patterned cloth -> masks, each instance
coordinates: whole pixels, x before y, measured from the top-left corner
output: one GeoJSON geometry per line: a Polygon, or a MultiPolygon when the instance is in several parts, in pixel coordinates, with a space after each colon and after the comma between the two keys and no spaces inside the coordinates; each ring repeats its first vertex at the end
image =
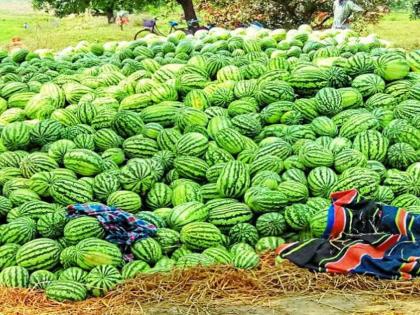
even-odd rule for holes
{"type": "Polygon", "coordinates": [[[275,252],[283,258],[289,260],[297,265],[314,271],[336,273],[355,273],[369,275],[385,279],[410,279],[420,273],[420,214],[410,214],[403,209],[378,203],[361,198],[356,190],[350,190],[332,194],[332,204],[328,211],[328,222],[323,238],[281,245],[275,252]]]}
{"type": "Polygon", "coordinates": [[[157,230],[155,226],[137,218],[133,215],[120,209],[100,204],[75,204],[67,207],[68,217],[91,216],[96,218],[101,224],[107,234],[105,238],[107,241],[127,247],[139,239],[145,238],[149,236],[153,236],[157,230]]]}

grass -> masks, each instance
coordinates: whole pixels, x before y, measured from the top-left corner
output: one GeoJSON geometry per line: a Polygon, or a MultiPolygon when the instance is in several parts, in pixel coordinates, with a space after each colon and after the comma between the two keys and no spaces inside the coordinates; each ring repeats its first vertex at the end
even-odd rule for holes
{"type": "Polygon", "coordinates": [[[0,47],[5,46],[10,43],[12,37],[20,37],[25,45],[30,49],[49,48],[57,50],[65,47],[74,45],[83,40],[91,42],[99,41],[99,42],[132,40],[136,32],[142,28],[142,19],[149,17],[157,17],[161,20],[160,24],[162,29],[166,29],[166,21],[173,19],[179,19],[181,13],[179,8],[166,8],[160,11],[151,8],[147,13],[131,16],[129,25],[125,26],[123,31],[115,24],[108,24],[105,17],[96,17],[88,15],[82,16],[70,16],[60,19],[42,12],[34,12],[26,0],[0,0],[0,47]],[[24,23],[28,23],[30,28],[26,29],[23,28],[24,23]]]}
{"type": "Polygon", "coordinates": [[[420,49],[420,20],[409,20],[409,14],[402,12],[394,12],[390,14],[385,16],[384,16],[378,24],[374,25],[369,25],[367,29],[367,33],[375,33],[380,37],[387,40],[391,41],[395,47],[402,47],[408,49],[420,49]]]}
{"type": "MultiPolygon", "coordinates": [[[[149,10],[147,14],[142,14],[130,17],[130,23],[122,32],[116,24],[109,25],[104,17],[80,16],[72,16],[60,19],[41,12],[33,12],[29,0],[0,0],[0,46],[6,46],[14,35],[22,38],[24,44],[31,49],[45,48],[58,49],[77,44],[80,40],[86,40],[90,42],[123,41],[132,39],[136,31],[140,29],[142,19],[148,16],[159,16],[161,26],[166,27],[164,22],[173,19],[179,19],[181,12],[178,6],[170,8],[149,10]],[[25,22],[29,23],[29,29],[25,30],[22,26],[25,22]]],[[[397,47],[402,47],[408,49],[420,49],[420,21],[411,21],[406,13],[395,12],[385,16],[377,25],[368,25],[366,32],[378,34],[382,38],[390,41],[397,47]]]]}

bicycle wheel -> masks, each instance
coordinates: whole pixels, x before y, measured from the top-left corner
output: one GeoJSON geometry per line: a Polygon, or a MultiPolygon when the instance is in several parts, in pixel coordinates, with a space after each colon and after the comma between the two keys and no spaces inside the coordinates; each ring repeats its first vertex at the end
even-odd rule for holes
{"type": "Polygon", "coordinates": [[[154,31],[153,33],[157,35],[164,36],[166,37],[168,34],[166,34],[159,30],[157,26],[155,26],[154,31]]]}
{"type": "Polygon", "coordinates": [[[136,39],[140,38],[140,35],[146,33],[153,33],[153,31],[152,30],[148,28],[145,28],[140,30],[135,34],[134,39],[134,40],[138,40],[136,39]]]}
{"type": "Polygon", "coordinates": [[[185,33],[186,35],[191,34],[189,30],[187,28],[181,27],[176,27],[178,28],[173,28],[170,33],[170,34],[175,32],[176,31],[181,31],[185,33]]]}

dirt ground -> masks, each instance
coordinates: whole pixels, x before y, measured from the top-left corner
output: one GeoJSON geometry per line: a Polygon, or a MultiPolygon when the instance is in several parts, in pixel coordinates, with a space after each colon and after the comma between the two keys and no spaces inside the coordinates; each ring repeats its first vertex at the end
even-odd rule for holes
{"type": "Polygon", "coordinates": [[[199,315],[203,314],[216,315],[273,315],[277,314],[286,315],[326,315],[355,314],[384,315],[391,314],[395,315],[420,314],[420,297],[417,297],[414,290],[409,294],[398,294],[394,297],[383,297],[380,292],[374,290],[370,295],[365,292],[358,292],[354,294],[349,291],[342,291],[342,293],[328,290],[321,294],[297,294],[290,296],[282,296],[278,298],[272,298],[263,302],[252,303],[249,299],[241,299],[231,300],[230,305],[223,300],[209,300],[207,304],[190,297],[182,303],[178,300],[172,301],[165,297],[161,296],[160,302],[143,304],[141,296],[128,304],[114,304],[110,301],[104,301],[101,309],[93,308],[88,304],[80,304],[72,309],[44,308],[41,301],[25,307],[14,308],[13,303],[8,302],[0,296],[0,315],[144,315],[199,315]]]}
{"type": "Polygon", "coordinates": [[[219,305],[215,306],[211,303],[207,306],[166,306],[162,307],[158,305],[150,307],[142,307],[139,305],[129,310],[114,309],[110,308],[106,315],[135,315],[140,314],[163,315],[209,314],[214,315],[242,315],[246,314],[255,315],[269,315],[273,314],[292,315],[325,315],[348,314],[364,314],[377,315],[393,314],[397,315],[410,314],[420,314],[420,299],[411,300],[393,300],[363,295],[355,295],[351,294],[343,295],[330,295],[328,292],[322,295],[317,295],[286,297],[271,300],[269,304],[253,306],[245,305],[241,306],[233,305],[219,305]]]}

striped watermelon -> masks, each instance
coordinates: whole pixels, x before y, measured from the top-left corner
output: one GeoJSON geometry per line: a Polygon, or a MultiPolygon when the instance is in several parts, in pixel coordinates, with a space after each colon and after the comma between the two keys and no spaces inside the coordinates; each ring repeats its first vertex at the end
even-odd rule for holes
{"type": "Polygon", "coordinates": [[[195,201],[185,203],[181,204],[173,208],[173,210],[167,220],[170,227],[175,230],[181,230],[182,227],[192,222],[204,222],[207,218],[209,213],[207,207],[203,204],[199,202],[195,201]]]}
{"type": "Polygon", "coordinates": [[[202,254],[209,257],[215,261],[215,263],[219,264],[223,264],[227,265],[231,263],[233,258],[232,255],[226,248],[222,246],[217,246],[219,247],[213,247],[205,249],[202,254]]]}
{"type": "Polygon", "coordinates": [[[90,176],[95,175],[101,172],[103,168],[103,161],[101,157],[96,153],[92,151],[84,149],[73,149],[64,155],[63,162],[65,167],[75,172],[80,175],[85,176],[90,176]]]}
{"type": "Polygon", "coordinates": [[[116,245],[100,239],[94,238],[88,238],[81,241],[76,245],[75,250],[75,259],[78,266],[83,269],[90,270],[96,266],[103,265],[107,265],[120,266],[122,263],[122,255],[120,249],[116,245]]]}
{"type": "Polygon", "coordinates": [[[283,192],[271,190],[267,188],[258,186],[256,187],[252,187],[248,189],[244,197],[246,203],[253,211],[258,213],[269,212],[275,210],[279,210],[283,208],[287,204],[288,200],[287,196],[283,192]]]}
{"type": "Polygon", "coordinates": [[[225,128],[220,130],[215,134],[214,138],[219,147],[220,147],[232,154],[236,154],[242,151],[243,150],[245,145],[243,137],[239,132],[234,129],[230,128],[225,128]]]}
{"type": "Polygon", "coordinates": [[[197,250],[204,249],[215,246],[221,244],[222,240],[222,235],[219,229],[214,225],[210,223],[202,222],[193,222],[186,225],[181,229],[180,236],[181,242],[189,248],[197,250]]]}
{"type": "Polygon", "coordinates": [[[50,283],[46,288],[45,293],[47,297],[52,300],[60,302],[65,301],[81,301],[87,298],[87,290],[84,284],[78,282],[66,280],[55,280],[50,283]]]}
{"type": "Polygon", "coordinates": [[[67,246],[69,247],[65,247],[60,254],[60,261],[61,265],[65,268],[68,268],[76,265],[76,247],[74,246],[67,246]]]}
{"type": "Polygon", "coordinates": [[[356,77],[352,82],[352,87],[358,90],[363,96],[364,97],[369,97],[377,93],[381,93],[384,91],[385,87],[385,83],[383,79],[379,76],[375,74],[370,73],[368,74],[363,74],[356,77]]]}
{"type": "Polygon", "coordinates": [[[252,225],[248,223],[238,223],[230,229],[229,234],[230,240],[231,238],[232,243],[245,243],[249,244],[253,246],[255,245],[259,238],[257,229],[252,225]]]}
{"type": "Polygon", "coordinates": [[[93,198],[93,192],[91,187],[87,184],[77,180],[70,178],[61,178],[56,180],[50,188],[50,193],[55,202],[66,205],[77,203],[85,203],[91,201],[93,198]]]}
{"type": "Polygon", "coordinates": [[[245,204],[237,202],[233,202],[231,203],[223,204],[211,206],[207,203],[208,212],[208,216],[206,221],[213,224],[223,231],[227,230],[231,227],[238,223],[245,222],[249,222],[252,217],[252,212],[250,208],[245,204]]]}
{"type": "Polygon", "coordinates": [[[334,164],[335,170],[339,173],[341,173],[348,169],[352,167],[366,167],[367,163],[367,158],[360,151],[353,149],[343,149],[335,156],[335,160],[334,164]]]}
{"type": "Polygon", "coordinates": [[[71,245],[75,245],[81,241],[81,240],[93,237],[99,238],[103,238],[105,236],[105,232],[101,225],[97,219],[92,217],[79,217],[72,220],[66,224],[63,231],[66,241],[71,245]]]}
{"type": "Polygon", "coordinates": [[[53,213],[47,213],[39,217],[39,219],[37,222],[37,231],[42,237],[55,239],[62,236],[67,220],[65,213],[55,212],[53,213]]]}
{"type": "Polygon", "coordinates": [[[125,190],[132,191],[138,193],[143,193],[150,189],[156,180],[156,176],[152,168],[150,163],[146,160],[138,160],[123,167],[119,175],[120,182],[125,190]]]}
{"type": "Polygon", "coordinates": [[[392,189],[387,186],[379,186],[375,196],[375,200],[379,202],[381,202],[385,204],[391,204],[395,197],[393,192],[392,189]]]}
{"type": "Polygon", "coordinates": [[[172,193],[172,189],[168,186],[163,183],[155,183],[147,194],[146,200],[146,204],[149,208],[153,210],[159,208],[163,208],[168,206],[171,205],[172,193]]]}
{"type": "Polygon", "coordinates": [[[1,226],[1,233],[0,237],[1,243],[7,243],[5,244],[11,243],[18,244],[22,245],[34,239],[36,234],[36,222],[29,217],[18,217],[13,220],[7,224],[1,226]]]}
{"type": "Polygon", "coordinates": [[[353,143],[353,148],[364,154],[368,160],[375,160],[383,162],[386,156],[389,144],[389,140],[383,136],[380,132],[373,130],[367,130],[360,133],[354,138],[353,143]]]}
{"type": "Polygon", "coordinates": [[[415,150],[412,146],[406,143],[397,143],[390,146],[388,150],[387,157],[387,161],[390,166],[394,168],[401,169],[405,169],[411,164],[418,161],[418,155],[415,150]]]}
{"type": "Polygon", "coordinates": [[[286,222],[282,214],[277,212],[268,212],[270,213],[265,213],[258,217],[256,223],[256,227],[258,232],[260,236],[280,236],[285,232],[286,228],[286,222]]]}
{"type": "Polygon", "coordinates": [[[409,64],[405,58],[397,54],[387,53],[389,54],[384,54],[379,57],[376,61],[376,73],[381,76],[384,80],[389,81],[397,80],[405,78],[408,74],[410,70],[409,64]]]}
{"type": "Polygon", "coordinates": [[[135,257],[148,263],[153,264],[157,262],[162,256],[162,249],[159,243],[154,239],[149,237],[149,238],[142,239],[137,241],[131,246],[131,250],[135,257]]]}
{"type": "Polygon", "coordinates": [[[190,179],[195,180],[203,180],[206,176],[206,172],[209,167],[207,163],[201,159],[196,157],[186,156],[181,156],[176,158],[174,162],[175,170],[178,172],[180,176],[190,179]]]}
{"type": "Polygon", "coordinates": [[[331,192],[332,187],[334,186],[338,178],[335,172],[331,168],[323,167],[317,167],[310,171],[308,175],[308,186],[310,193],[314,196],[318,196],[328,198],[331,192]]]}
{"type": "Polygon", "coordinates": [[[260,258],[255,252],[251,251],[246,251],[236,254],[233,259],[233,263],[234,267],[241,269],[251,269],[255,268],[259,265],[260,261],[260,258]]]}
{"type": "Polygon", "coordinates": [[[157,232],[155,238],[157,242],[158,242],[162,249],[163,253],[167,254],[172,252],[180,246],[180,235],[177,231],[167,228],[159,228],[157,232]]]}
{"type": "Polygon", "coordinates": [[[184,181],[176,184],[173,188],[171,200],[172,205],[175,206],[181,205],[185,203],[195,201],[199,202],[203,202],[203,198],[201,190],[200,185],[192,181],[184,181]]]}
{"type": "Polygon", "coordinates": [[[391,169],[386,172],[386,177],[383,183],[390,188],[394,193],[396,195],[400,195],[406,193],[417,193],[418,187],[416,179],[412,174],[395,169],[391,169]]]}
{"type": "Polygon", "coordinates": [[[29,282],[29,286],[36,289],[45,289],[52,281],[56,280],[56,278],[55,274],[47,270],[37,270],[30,275],[29,282]]]}
{"type": "Polygon", "coordinates": [[[338,180],[334,186],[333,185],[332,191],[339,191],[351,189],[355,188],[359,191],[361,195],[368,197],[372,197],[375,195],[379,185],[380,180],[380,176],[376,172],[366,168],[358,167],[351,167],[343,172],[338,178],[338,180]]]}
{"type": "Polygon", "coordinates": [[[2,287],[17,288],[25,288],[29,286],[29,280],[30,276],[28,270],[23,267],[19,266],[11,266],[3,269],[0,273],[0,286],[2,287]]]}
{"type": "Polygon", "coordinates": [[[234,161],[226,163],[225,167],[220,174],[217,181],[217,189],[219,193],[223,196],[228,197],[238,197],[242,196],[250,185],[250,176],[248,171],[244,163],[237,161],[234,161]]]}
{"type": "Polygon", "coordinates": [[[202,266],[208,267],[209,266],[213,265],[215,262],[211,257],[206,255],[195,253],[189,253],[184,255],[178,259],[175,265],[178,268],[185,269],[193,267],[202,266]]]}
{"type": "Polygon", "coordinates": [[[24,148],[29,144],[30,140],[30,128],[25,124],[21,122],[14,122],[4,127],[1,132],[1,140],[3,144],[7,149],[12,150],[16,150],[24,148]]]}
{"type": "Polygon", "coordinates": [[[270,252],[275,250],[282,244],[286,242],[283,238],[274,236],[269,236],[267,237],[263,237],[259,239],[255,246],[256,252],[259,253],[270,252]]]}
{"type": "Polygon", "coordinates": [[[333,88],[323,88],[317,93],[315,97],[316,103],[316,108],[319,113],[323,115],[333,115],[339,112],[342,108],[342,102],[343,102],[341,93],[337,90],[333,88]]]}
{"type": "Polygon", "coordinates": [[[57,242],[51,239],[45,238],[41,238],[30,241],[22,246],[18,249],[16,255],[16,261],[19,266],[27,268],[28,270],[51,269],[55,267],[59,263],[59,259],[61,248],[57,242]]]}
{"type": "Polygon", "coordinates": [[[286,222],[292,229],[297,230],[301,230],[305,229],[308,225],[310,220],[311,214],[309,207],[304,204],[299,204],[297,203],[292,205],[285,208],[284,216],[286,222]]]}
{"type": "Polygon", "coordinates": [[[111,265],[100,265],[102,266],[97,266],[92,269],[86,277],[85,282],[88,289],[92,294],[92,295],[97,297],[102,296],[109,292],[111,290],[115,288],[117,284],[121,282],[122,278],[120,273],[117,268],[111,265]]]}
{"type": "Polygon", "coordinates": [[[180,137],[176,143],[175,151],[179,155],[185,155],[201,157],[207,151],[208,143],[208,138],[199,133],[195,132],[190,132],[192,133],[187,133],[180,137]]]}
{"type": "Polygon", "coordinates": [[[59,275],[58,280],[66,280],[80,282],[80,283],[84,283],[86,278],[88,274],[88,272],[78,267],[71,267],[62,271],[59,275]]]}
{"type": "Polygon", "coordinates": [[[323,166],[327,167],[331,166],[334,162],[334,155],[330,150],[326,149],[319,145],[314,143],[309,143],[302,146],[299,152],[299,160],[302,162],[304,166],[313,168],[316,167],[323,166]]]}
{"type": "Polygon", "coordinates": [[[1,246],[0,247],[0,269],[2,269],[16,265],[16,254],[17,250],[21,247],[19,245],[12,243],[8,243],[10,244],[5,244],[1,246]]]}
{"type": "Polygon", "coordinates": [[[107,205],[122,209],[124,211],[130,212],[131,213],[135,213],[139,211],[142,205],[142,202],[140,196],[134,192],[130,191],[126,191],[120,190],[110,194],[107,199],[107,205]]]}

